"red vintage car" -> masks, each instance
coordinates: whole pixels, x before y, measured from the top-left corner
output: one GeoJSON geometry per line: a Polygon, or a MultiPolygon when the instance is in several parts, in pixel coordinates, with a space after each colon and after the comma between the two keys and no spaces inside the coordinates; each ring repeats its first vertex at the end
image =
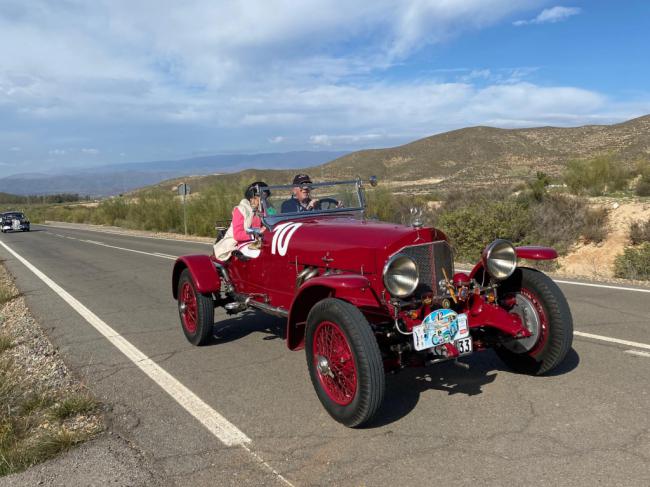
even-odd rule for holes
{"type": "Polygon", "coordinates": [[[323,406],[334,419],[350,427],[358,427],[373,419],[385,395],[385,374],[410,366],[420,366],[451,360],[490,348],[514,371],[539,375],[555,369],[564,359],[572,344],[572,318],[566,299],[555,283],[542,272],[518,265],[518,259],[541,260],[557,258],[555,250],[543,247],[514,247],[509,241],[498,239],[488,244],[471,272],[454,272],[453,250],[444,232],[423,226],[416,218],[409,226],[376,221],[365,217],[366,202],[363,181],[357,180],[312,185],[320,202],[313,211],[278,213],[279,203],[290,195],[290,186],[269,186],[262,201],[264,233],[258,237],[259,256],[250,258],[237,251],[225,262],[212,255],[180,256],[173,267],[172,292],[177,301],[182,328],[189,342],[201,346],[212,337],[215,307],[222,306],[231,314],[254,308],[286,319],[286,343],[290,350],[305,349],[311,381],[323,406]]]}

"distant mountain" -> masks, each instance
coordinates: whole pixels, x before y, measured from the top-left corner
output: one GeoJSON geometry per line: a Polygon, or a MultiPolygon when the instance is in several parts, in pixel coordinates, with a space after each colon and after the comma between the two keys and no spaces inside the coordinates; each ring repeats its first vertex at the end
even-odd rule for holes
{"type": "Polygon", "coordinates": [[[204,156],[181,160],[129,163],[101,166],[84,170],[82,171],[96,173],[129,171],[142,172],[177,172],[182,169],[182,175],[220,173],[230,173],[251,168],[257,168],[272,167],[278,169],[292,168],[316,165],[335,159],[349,153],[345,151],[295,151],[284,153],[237,154],[204,156]]]}
{"type": "Polygon", "coordinates": [[[132,163],[125,163],[73,170],[63,168],[60,172],[49,174],[27,173],[8,176],[0,179],[0,191],[23,195],[67,193],[77,193],[82,195],[105,196],[123,193],[144,186],[148,186],[167,179],[183,176],[234,172],[256,167],[292,168],[321,164],[346,154],[340,151],[297,151],[284,153],[246,154],[206,156],[174,161],[159,161],[132,163]]]}
{"type": "MultiPolygon", "coordinates": [[[[609,155],[618,163],[631,167],[639,160],[650,161],[650,114],[622,123],[611,125],[593,125],[571,128],[544,127],[520,129],[503,129],[481,126],[461,129],[432,136],[393,148],[364,150],[348,154],[327,163],[301,169],[317,180],[327,180],[375,175],[403,191],[408,189],[429,190],[456,187],[484,186],[494,183],[510,183],[534,178],[538,170],[553,176],[560,175],[570,160],[609,155]]],[[[194,178],[192,187],[198,190],[218,180],[263,180],[271,184],[287,183],[296,171],[278,170],[246,170],[239,173],[194,178]]],[[[179,181],[171,180],[159,184],[170,188],[179,181]]]]}

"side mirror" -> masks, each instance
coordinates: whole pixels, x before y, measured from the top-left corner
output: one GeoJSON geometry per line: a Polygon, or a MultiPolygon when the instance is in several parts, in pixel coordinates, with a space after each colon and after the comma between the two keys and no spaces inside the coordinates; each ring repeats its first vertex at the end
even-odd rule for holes
{"type": "Polygon", "coordinates": [[[369,177],[369,182],[372,187],[376,187],[378,183],[377,177],[373,175],[369,177]]]}

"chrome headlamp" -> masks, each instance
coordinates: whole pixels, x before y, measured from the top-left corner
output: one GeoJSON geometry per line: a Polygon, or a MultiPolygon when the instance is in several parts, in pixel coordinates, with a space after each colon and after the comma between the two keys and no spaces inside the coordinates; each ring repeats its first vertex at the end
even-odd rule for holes
{"type": "Polygon", "coordinates": [[[402,254],[396,254],[389,259],[384,267],[383,274],[383,281],[386,288],[392,297],[405,298],[414,292],[418,285],[419,281],[419,275],[417,265],[413,259],[406,255],[402,254]]]}
{"type": "Polygon", "coordinates": [[[501,239],[497,239],[488,245],[483,252],[483,260],[484,266],[491,277],[497,280],[504,280],[511,276],[517,267],[517,257],[515,249],[511,242],[501,239]]]}

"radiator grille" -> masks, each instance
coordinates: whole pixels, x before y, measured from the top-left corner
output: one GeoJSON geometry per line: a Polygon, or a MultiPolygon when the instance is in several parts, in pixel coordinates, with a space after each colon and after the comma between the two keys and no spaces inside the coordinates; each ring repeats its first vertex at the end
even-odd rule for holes
{"type": "Polygon", "coordinates": [[[453,256],[452,251],[449,245],[445,240],[431,243],[407,247],[400,252],[414,259],[418,266],[420,284],[419,287],[420,292],[432,291],[436,295],[443,293],[438,288],[438,282],[444,278],[443,267],[445,270],[450,280],[453,275],[453,256]]]}

